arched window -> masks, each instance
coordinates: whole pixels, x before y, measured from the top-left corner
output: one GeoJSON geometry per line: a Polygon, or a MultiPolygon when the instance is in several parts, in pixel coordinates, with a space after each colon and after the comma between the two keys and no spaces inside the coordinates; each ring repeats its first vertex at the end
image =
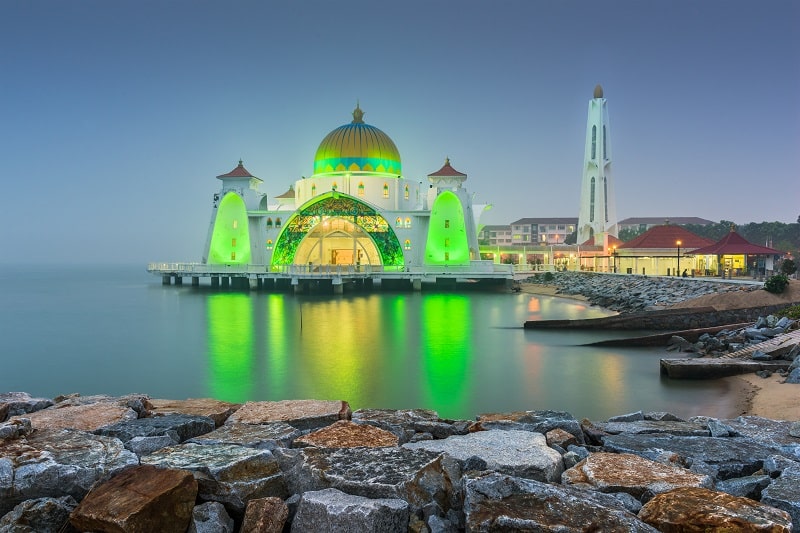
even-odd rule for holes
{"type": "Polygon", "coordinates": [[[312,197],[316,195],[316,184],[312,184],[311,191],[311,193],[312,197]]]}
{"type": "Polygon", "coordinates": [[[268,228],[272,228],[273,224],[271,217],[268,217],[266,223],[266,227],[268,228]]]}
{"type": "Polygon", "coordinates": [[[273,247],[273,241],[271,240],[267,240],[266,244],[266,248],[271,250],[273,247]]]}
{"type": "Polygon", "coordinates": [[[410,217],[407,217],[405,220],[405,226],[406,228],[410,228],[411,226],[411,221],[410,217]]]}
{"type": "Polygon", "coordinates": [[[231,253],[231,260],[234,261],[235,261],[236,257],[236,253],[237,252],[233,251],[231,253]]]}
{"type": "Polygon", "coordinates": [[[383,188],[383,198],[389,198],[389,188],[387,183],[384,183],[383,188]]]}
{"type": "Polygon", "coordinates": [[[410,250],[411,248],[411,241],[407,239],[406,239],[404,243],[404,246],[405,250],[410,250]]]}
{"type": "Polygon", "coordinates": [[[397,217],[396,222],[396,227],[402,227],[402,219],[401,217],[397,217]]]}
{"type": "Polygon", "coordinates": [[[593,177],[591,178],[590,201],[590,222],[594,221],[595,196],[595,178],[593,177]]]}
{"type": "Polygon", "coordinates": [[[606,132],[606,127],[607,126],[603,125],[603,130],[602,134],[603,140],[602,145],[603,143],[603,156],[604,160],[608,160],[607,148],[606,139],[607,139],[606,132]]]}
{"type": "Polygon", "coordinates": [[[591,158],[593,161],[596,157],[596,142],[597,130],[596,125],[592,126],[591,148],[591,158]]]}
{"type": "Polygon", "coordinates": [[[447,248],[450,246],[450,240],[449,238],[445,238],[444,243],[444,247],[447,248]]]}
{"type": "Polygon", "coordinates": [[[334,181],[332,185],[332,190],[335,191],[337,190],[338,186],[337,182],[334,181]]]}
{"type": "Polygon", "coordinates": [[[603,177],[604,193],[604,206],[605,218],[605,222],[609,222],[608,213],[608,195],[607,182],[607,178],[603,177]]]}
{"type": "Polygon", "coordinates": [[[405,185],[404,190],[404,199],[407,200],[409,199],[409,189],[408,185],[405,185]]]}
{"type": "Polygon", "coordinates": [[[237,242],[235,237],[231,239],[231,247],[235,248],[236,246],[236,242],[237,242]]]}
{"type": "Polygon", "coordinates": [[[234,219],[232,222],[232,227],[233,229],[237,229],[238,227],[238,220],[234,219]]]}
{"type": "Polygon", "coordinates": [[[276,228],[280,228],[281,226],[281,220],[278,216],[278,218],[276,218],[275,225],[276,228]]]}
{"type": "Polygon", "coordinates": [[[359,197],[363,197],[365,193],[363,181],[358,184],[358,195],[359,197]]]}

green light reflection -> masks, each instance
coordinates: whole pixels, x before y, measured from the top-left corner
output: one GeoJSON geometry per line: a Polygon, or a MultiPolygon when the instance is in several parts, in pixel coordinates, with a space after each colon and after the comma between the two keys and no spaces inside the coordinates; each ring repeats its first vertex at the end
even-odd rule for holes
{"type": "Polygon", "coordinates": [[[210,393],[213,398],[231,402],[243,402],[249,400],[251,395],[251,368],[253,360],[253,329],[252,302],[247,294],[227,293],[210,295],[207,300],[209,383],[210,393]]]}

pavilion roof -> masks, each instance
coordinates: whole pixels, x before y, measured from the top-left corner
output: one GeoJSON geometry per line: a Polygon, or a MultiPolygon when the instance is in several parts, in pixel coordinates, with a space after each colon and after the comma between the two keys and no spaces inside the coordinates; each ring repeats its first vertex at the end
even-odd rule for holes
{"type": "Polygon", "coordinates": [[[620,249],[661,249],[676,248],[678,240],[681,242],[680,247],[686,249],[691,249],[703,247],[713,244],[711,240],[697,235],[687,230],[681,226],[670,224],[666,224],[653,227],[637,237],[619,246],[620,249]]]}
{"type": "Polygon", "coordinates": [[[731,229],[731,231],[718,241],[710,245],[694,250],[692,253],[700,255],[719,255],[738,254],[761,255],[782,255],[783,252],[767,247],[751,243],[738,234],[735,230],[731,229]]]}

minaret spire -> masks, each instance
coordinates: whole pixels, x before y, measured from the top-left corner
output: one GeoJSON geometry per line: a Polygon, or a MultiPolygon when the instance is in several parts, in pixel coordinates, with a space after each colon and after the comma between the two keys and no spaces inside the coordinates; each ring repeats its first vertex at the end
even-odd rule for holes
{"type": "Polygon", "coordinates": [[[616,237],[618,232],[612,171],[612,157],[607,102],[604,96],[602,85],[598,84],[594,89],[593,98],[589,101],[587,123],[586,138],[578,229],[577,242],[582,243],[601,233],[607,233],[616,237]]]}

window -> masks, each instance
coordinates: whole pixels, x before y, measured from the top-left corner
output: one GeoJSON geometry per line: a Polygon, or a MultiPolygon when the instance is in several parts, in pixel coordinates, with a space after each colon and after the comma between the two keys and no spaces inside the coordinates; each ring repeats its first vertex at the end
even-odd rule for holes
{"type": "Polygon", "coordinates": [[[236,238],[232,238],[231,246],[235,248],[236,246],[236,238]]]}
{"type": "Polygon", "coordinates": [[[233,251],[231,253],[231,260],[235,260],[236,258],[236,253],[237,252],[233,251]]]}
{"type": "Polygon", "coordinates": [[[266,227],[268,228],[272,228],[273,224],[271,217],[268,217],[266,223],[266,227]]]}
{"type": "Polygon", "coordinates": [[[447,249],[448,248],[450,244],[450,240],[449,238],[445,238],[444,245],[447,249]]]}
{"type": "Polygon", "coordinates": [[[312,184],[311,191],[311,193],[312,197],[316,195],[316,184],[312,184]]]}
{"type": "Polygon", "coordinates": [[[595,194],[595,178],[593,177],[591,178],[590,195],[590,222],[594,221],[595,194]]]}
{"type": "Polygon", "coordinates": [[[396,222],[396,227],[402,227],[402,219],[401,217],[397,217],[396,222]]]}
{"type": "Polygon", "coordinates": [[[411,228],[411,221],[410,217],[407,217],[405,220],[405,227],[407,228],[411,228]]]}
{"type": "Polygon", "coordinates": [[[361,181],[358,185],[358,195],[359,197],[363,197],[365,193],[364,185],[361,181]]]}
{"type": "Polygon", "coordinates": [[[409,189],[408,185],[405,185],[404,190],[404,199],[407,200],[409,199],[409,189]]]}
{"type": "Polygon", "coordinates": [[[233,220],[232,223],[232,227],[233,229],[237,229],[238,227],[238,220],[233,220]]]}
{"type": "Polygon", "coordinates": [[[276,228],[280,228],[281,226],[281,220],[280,218],[276,218],[275,225],[276,228]]]}
{"type": "Polygon", "coordinates": [[[406,239],[404,243],[404,246],[405,250],[410,250],[411,248],[411,241],[407,239],[406,239]]]}
{"type": "Polygon", "coordinates": [[[447,228],[451,227],[450,226],[450,221],[449,219],[445,219],[444,223],[444,227],[447,228]]]}
{"type": "Polygon", "coordinates": [[[608,222],[608,197],[607,180],[604,176],[603,180],[604,192],[604,206],[605,218],[605,222],[608,222]]]}
{"type": "Polygon", "coordinates": [[[603,140],[602,138],[603,152],[603,156],[604,160],[608,160],[607,150],[606,137],[606,127],[607,126],[603,125],[603,130],[602,134],[603,140]]]}
{"type": "Polygon", "coordinates": [[[445,261],[449,261],[449,252],[445,252],[444,255],[444,259],[445,261]]]}
{"type": "Polygon", "coordinates": [[[335,191],[338,189],[338,185],[337,182],[334,181],[332,185],[332,190],[335,191]]]}
{"type": "Polygon", "coordinates": [[[266,248],[271,250],[273,247],[273,241],[271,240],[267,240],[266,244],[266,248]]]}
{"type": "Polygon", "coordinates": [[[383,188],[383,198],[389,198],[389,191],[388,184],[386,183],[384,183],[383,188]]]}
{"type": "Polygon", "coordinates": [[[596,142],[597,130],[596,125],[593,125],[592,128],[591,149],[591,158],[593,161],[596,157],[596,142]]]}

